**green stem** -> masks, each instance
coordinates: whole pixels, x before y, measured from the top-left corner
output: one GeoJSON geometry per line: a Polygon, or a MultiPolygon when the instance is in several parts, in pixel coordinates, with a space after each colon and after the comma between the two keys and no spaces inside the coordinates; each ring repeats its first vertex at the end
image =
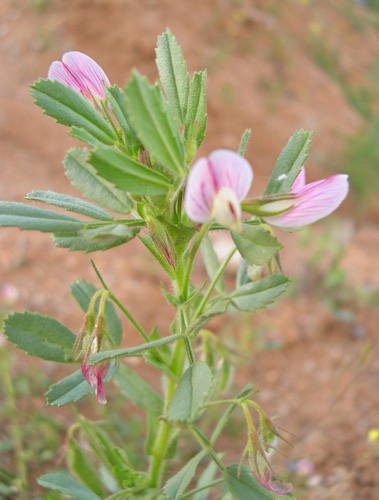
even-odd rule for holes
{"type": "MultiPolygon", "coordinates": [[[[149,474],[151,487],[160,487],[164,462],[166,457],[172,431],[172,427],[166,420],[162,419],[159,425],[158,430],[153,448],[149,474]]],[[[185,358],[185,350],[180,340],[180,338],[176,343],[172,358],[171,369],[180,380],[183,371],[185,358]]],[[[177,385],[175,381],[169,378],[168,377],[164,406],[164,416],[167,412],[168,406],[177,385]]]]}
{"type": "Polygon", "coordinates": [[[210,442],[197,427],[193,425],[190,425],[189,428],[190,429],[197,440],[201,445],[208,453],[215,462],[222,472],[223,472],[227,469],[226,468],[222,461],[217,455],[215,451],[214,451],[210,442]]]}
{"type": "Polygon", "coordinates": [[[24,453],[22,439],[22,433],[20,423],[17,412],[17,405],[15,392],[9,370],[8,354],[3,347],[0,350],[0,363],[1,377],[3,381],[3,385],[9,408],[9,414],[12,436],[15,452],[15,461],[17,466],[18,476],[17,485],[20,491],[21,497],[24,500],[28,500],[27,489],[27,466],[24,453]]]}
{"type": "Polygon", "coordinates": [[[113,301],[133,325],[137,330],[146,342],[149,342],[150,340],[149,336],[145,332],[144,330],[128,311],[122,304],[114,295],[106,284],[93,261],[91,259],[91,263],[94,269],[97,276],[105,290],[109,291],[109,299],[113,301]]]}
{"type": "Polygon", "coordinates": [[[183,284],[182,288],[184,296],[185,301],[188,297],[188,292],[190,280],[190,276],[192,271],[194,260],[201,243],[211,224],[211,222],[203,224],[200,230],[197,235],[193,245],[190,252],[186,268],[185,268],[183,284]]]}
{"type": "Polygon", "coordinates": [[[208,489],[223,482],[224,482],[224,478],[219,478],[211,482],[206,485],[187,491],[184,495],[182,495],[177,499],[179,500],[190,497],[191,496],[197,493],[206,489],[208,489]]]}
{"type": "Polygon", "coordinates": [[[218,270],[208,288],[205,294],[194,315],[194,319],[200,316],[203,310],[207,303],[210,296],[216,285],[218,281],[222,275],[227,265],[230,261],[237,249],[235,246],[232,251],[228,255],[220,266],[218,270]]]}

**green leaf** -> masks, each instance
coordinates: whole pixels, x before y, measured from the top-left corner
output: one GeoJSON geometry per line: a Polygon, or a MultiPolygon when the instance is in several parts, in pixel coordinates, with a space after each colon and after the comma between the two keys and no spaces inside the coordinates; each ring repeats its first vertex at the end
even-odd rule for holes
{"type": "Polygon", "coordinates": [[[84,251],[88,253],[96,251],[104,251],[109,249],[126,243],[133,239],[139,233],[139,228],[132,228],[128,227],[123,224],[109,224],[109,225],[93,228],[85,228],[77,232],[62,233],[54,234],[53,239],[57,247],[63,248],[67,248],[71,251],[84,251]]]}
{"type": "Polygon", "coordinates": [[[238,464],[234,464],[229,466],[224,473],[225,486],[232,495],[235,500],[287,500],[291,499],[295,500],[295,498],[292,494],[280,495],[269,490],[260,485],[257,481],[247,465],[243,465],[241,468],[240,475],[238,473],[238,464]]]}
{"type": "Polygon", "coordinates": [[[243,229],[242,233],[232,232],[232,238],[239,252],[243,258],[247,260],[250,265],[262,265],[271,260],[282,247],[282,246],[271,232],[261,226],[253,226],[245,224],[242,224],[243,229]]]}
{"type": "Polygon", "coordinates": [[[204,362],[199,361],[190,366],[181,378],[168,406],[167,419],[171,422],[193,421],[197,415],[197,413],[206,400],[212,387],[212,375],[210,370],[204,362]]]}
{"type": "Polygon", "coordinates": [[[241,138],[241,139],[238,151],[239,155],[244,156],[245,151],[251,134],[251,129],[246,129],[243,134],[241,138]]]}
{"type": "Polygon", "coordinates": [[[290,192],[293,184],[300,172],[301,168],[307,159],[308,151],[313,133],[300,130],[301,131],[296,131],[280,154],[270,178],[264,194],[267,195],[290,192]]]}
{"type": "Polygon", "coordinates": [[[89,157],[89,163],[94,166],[99,175],[116,186],[116,188],[127,191],[135,195],[152,195],[165,194],[171,187],[170,181],[163,175],[157,171],[146,166],[117,150],[109,147],[96,147],[89,157]]]}
{"type": "Polygon", "coordinates": [[[106,89],[108,99],[111,105],[112,110],[120,126],[124,133],[125,137],[125,141],[127,146],[129,150],[132,154],[136,154],[139,146],[135,131],[131,125],[129,115],[126,106],[126,101],[124,92],[116,85],[106,89]]]}
{"type": "Polygon", "coordinates": [[[0,201],[0,226],[9,227],[18,227],[23,230],[37,230],[43,232],[56,232],[77,231],[83,227],[83,222],[78,219],[68,215],[54,212],[49,210],[36,207],[21,203],[13,202],[0,201]]]}
{"type": "Polygon", "coordinates": [[[193,500],[207,500],[209,492],[209,488],[205,488],[207,485],[212,482],[217,471],[218,467],[216,463],[212,460],[207,466],[202,473],[196,485],[196,488],[203,488],[204,489],[193,496],[193,500]]]}
{"type": "Polygon", "coordinates": [[[114,480],[118,482],[119,486],[124,486],[124,481],[131,477],[134,473],[132,466],[124,450],[114,445],[110,438],[99,426],[97,422],[92,422],[80,415],[79,418],[79,422],[84,434],[84,436],[90,447],[107,469],[112,475],[114,480]]]}
{"type": "Polygon", "coordinates": [[[160,414],[162,413],[163,405],[162,398],[153,390],[149,384],[127,366],[123,364],[120,367],[115,379],[116,384],[127,399],[130,399],[135,405],[145,409],[147,411],[151,411],[160,414]]]}
{"type": "Polygon", "coordinates": [[[137,236],[144,245],[151,253],[159,263],[168,275],[172,280],[176,280],[176,274],[173,268],[166,262],[162,256],[157,250],[155,246],[151,237],[147,236],[137,236]]]}
{"type": "Polygon", "coordinates": [[[104,495],[104,490],[98,474],[98,470],[94,468],[94,467],[88,458],[88,451],[84,450],[75,440],[73,437],[70,437],[67,448],[66,455],[67,462],[69,466],[70,471],[78,477],[82,483],[86,486],[93,492],[100,496],[104,495]]]}
{"type": "Polygon", "coordinates": [[[31,313],[26,311],[22,313],[16,312],[9,316],[5,320],[5,334],[9,340],[15,344],[20,349],[26,351],[29,355],[33,355],[42,359],[60,362],[70,362],[74,361],[71,352],[76,336],[71,330],[51,317],[43,316],[37,313],[31,313]]]}
{"type": "Polygon", "coordinates": [[[72,137],[81,141],[87,144],[92,147],[94,147],[97,145],[102,145],[103,143],[97,139],[90,133],[84,129],[79,127],[73,126],[69,132],[68,134],[72,137]]]}
{"type": "Polygon", "coordinates": [[[199,126],[196,135],[196,140],[197,148],[199,148],[204,139],[207,122],[206,104],[205,87],[206,71],[194,73],[193,80],[191,81],[190,88],[187,112],[184,130],[184,136],[186,143],[187,143],[192,123],[198,122],[199,126]]]}
{"type": "Polygon", "coordinates": [[[146,78],[141,76],[137,71],[134,71],[132,78],[126,86],[127,103],[131,119],[138,136],[144,147],[161,165],[174,174],[182,176],[185,170],[184,153],[184,149],[177,124],[173,117],[168,103],[164,98],[158,85],[150,86],[146,78]]]}
{"type": "MultiPolygon", "coordinates": [[[[77,401],[86,395],[95,393],[95,387],[91,387],[83,375],[81,370],[78,370],[61,380],[57,383],[51,386],[46,394],[47,403],[52,406],[60,406],[77,401]]],[[[116,364],[112,364],[109,369],[104,381],[107,382],[113,377],[118,367],[116,364]]]]}
{"type": "Polygon", "coordinates": [[[148,430],[146,442],[146,453],[150,455],[152,454],[154,442],[158,428],[160,415],[163,413],[163,402],[161,397],[152,389],[148,383],[143,380],[140,376],[125,365],[121,365],[115,379],[116,384],[126,398],[131,400],[134,404],[146,410],[148,414],[148,430]]]}
{"type": "Polygon", "coordinates": [[[90,359],[92,365],[98,364],[98,363],[110,360],[124,357],[128,357],[137,356],[143,353],[148,350],[158,348],[169,343],[171,343],[177,340],[181,337],[181,334],[176,334],[167,336],[160,339],[137,346],[124,349],[120,349],[101,352],[93,355],[90,359]]]}
{"type": "Polygon", "coordinates": [[[274,274],[265,277],[259,281],[246,284],[237,289],[229,296],[232,300],[233,305],[239,310],[252,312],[260,308],[263,308],[272,303],[279,295],[283,293],[289,284],[289,280],[286,276],[279,274],[274,274]]]}
{"type": "MultiPolygon", "coordinates": [[[[201,244],[201,252],[208,276],[212,281],[215,276],[220,266],[219,260],[217,255],[214,249],[212,241],[208,234],[206,234],[201,244]]],[[[222,275],[218,280],[216,286],[216,290],[221,293],[225,291],[225,285],[224,280],[222,275]]]]}
{"type": "Polygon", "coordinates": [[[156,61],[162,85],[174,115],[183,127],[187,109],[190,82],[186,62],[183,56],[182,50],[173,34],[168,28],[165,33],[158,37],[158,41],[156,51],[157,56],[156,61]]]}
{"type": "Polygon", "coordinates": [[[53,81],[41,79],[31,87],[31,94],[35,99],[35,103],[44,110],[44,113],[56,119],[57,122],[64,125],[82,128],[102,142],[109,145],[114,144],[117,140],[117,136],[112,128],[90,102],[69,86],[64,85],[58,81],[53,81]]]}
{"type": "Polygon", "coordinates": [[[102,206],[117,213],[124,214],[129,214],[133,207],[133,202],[125,192],[116,188],[109,182],[98,176],[94,168],[88,162],[89,150],[77,148],[71,148],[68,152],[64,161],[65,171],[73,186],[79,190],[83,195],[102,206]]]}
{"type": "Polygon", "coordinates": [[[163,491],[167,497],[171,500],[176,500],[183,494],[193,478],[195,476],[197,467],[200,462],[207,453],[207,450],[202,450],[189,461],[180,471],[167,481],[164,487],[163,491]]]}
{"type": "Polygon", "coordinates": [[[38,484],[46,488],[60,491],[73,497],[79,500],[100,500],[100,497],[94,493],[88,488],[84,485],[73,478],[66,473],[52,473],[42,476],[37,479],[38,484]]]}
{"type": "MultiPolygon", "coordinates": [[[[99,289],[97,288],[91,283],[84,280],[76,280],[71,285],[71,293],[81,308],[83,312],[87,312],[91,300],[93,296],[99,289]]],[[[107,300],[105,306],[105,322],[108,333],[111,337],[116,348],[120,345],[122,336],[122,327],[121,322],[110,300],[107,300]]],[[[98,315],[98,302],[96,302],[93,314],[98,315]]]]}
{"type": "Polygon", "coordinates": [[[251,283],[252,281],[248,275],[247,272],[249,265],[249,264],[246,259],[242,258],[241,259],[236,278],[236,287],[239,288],[244,285],[248,283],[251,283]]]}
{"type": "Polygon", "coordinates": [[[112,215],[104,209],[84,200],[72,196],[51,191],[34,190],[26,196],[25,199],[46,203],[63,208],[69,211],[81,214],[98,220],[109,221],[113,219],[112,215]]]}

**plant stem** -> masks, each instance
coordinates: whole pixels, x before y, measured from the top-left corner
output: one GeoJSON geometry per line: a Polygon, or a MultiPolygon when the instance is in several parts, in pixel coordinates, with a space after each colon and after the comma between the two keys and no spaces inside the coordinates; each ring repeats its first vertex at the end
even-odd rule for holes
{"type": "Polygon", "coordinates": [[[217,455],[215,451],[214,451],[210,442],[209,441],[198,428],[194,425],[190,425],[189,428],[190,429],[197,440],[201,445],[208,453],[222,472],[223,472],[227,469],[226,468],[222,461],[217,455]]]}
{"type": "Polygon", "coordinates": [[[212,487],[221,483],[224,482],[224,478],[222,477],[211,482],[206,485],[187,491],[184,495],[182,495],[177,499],[179,500],[190,497],[191,496],[199,492],[212,487]]]}
{"type": "Polygon", "coordinates": [[[210,296],[227,265],[233,256],[237,249],[235,246],[232,251],[228,255],[222,263],[219,268],[208,288],[199,306],[194,315],[194,319],[200,316],[210,296]]]}
{"type": "MultiPolygon", "coordinates": [[[[153,448],[149,474],[150,476],[150,487],[160,487],[162,476],[162,471],[171,435],[172,427],[167,421],[162,419],[159,425],[155,441],[153,448]]],[[[185,356],[185,350],[182,343],[179,339],[176,343],[172,358],[171,369],[180,380],[183,371],[185,356]]],[[[168,406],[176,387],[176,382],[170,378],[167,378],[167,385],[164,406],[164,416],[167,412],[168,406]]]]}
{"type": "Polygon", "coordinates": [[[100,273],[97,268],[94,262],[91,259],[91,263],[94,269],[97,276],[105,290],[109,291],[109,299],[113,301],[133,325],[141,335],[146,342],[150,342],[150,338],[139,324],[122,304],[114,295],[106,284],[100,273]]]}
{"type": "Polygon", "coordinates": [[[190,280],[190,276],[192,271],[194,260],[201,243],[211,224],[211,222],[203,224],[200,230],[197,235],[193,245],[190,252],[188,260],[187,265],[184,272],[184,279],[182,288],[184,296],[185,301],[188,297],[188,292],[190,280]]]}
{"type": "Polygon", "coordinates": [[[27,466],[24,453],[22,439],[22,433],[17,411],[17,405],[14,387],[12,381],[9,371],[8,353],[6,352],[4,348],[0,348],[0,371],[5,393],[9,407],[9,413],[12,436],[15,452],[15,461],[17,466],[18,474],[17,486],[19,487],[22,500],[28,500],[28,497],[26,489],[27,485],[27,466]]]}

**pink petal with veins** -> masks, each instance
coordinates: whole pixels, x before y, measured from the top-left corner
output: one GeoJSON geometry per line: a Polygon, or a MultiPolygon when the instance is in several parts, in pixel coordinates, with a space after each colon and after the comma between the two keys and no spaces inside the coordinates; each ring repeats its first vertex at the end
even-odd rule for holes
{"type": "Polygon", "coordinates": [[[88,99],[96,98],[105,99],[105,90],[104,86],[109,86],[110,82],[101,67],[90,57],[80,52],[74,51],[63,54],[62,61],[54,61],[51,65],[48,74],[48,79],[53,80],[57,80],[66,85],[68,85],[88,99]]]}
{"type": "Polygon", "coordinates": [[[185,207],[188,216],[195,221],[200,222],[205,222],[211,220],[211,214],[215,198],[218,192],[224,187],[231,188],[236,194],[239,201],[243,200],[246,196],[250,188],[253,177],[253,173],[248,161],[235,152],[228,150],[221,149],[213,152],[208,157],[199,159],[195,164],[191,171],[187,185],[185,199],[185,207]]]}
{"type": "Polygon", "coordinates": [[[298,176],[293,183],[291,191],[293,192],[297,192],[298,191],[305,186],[306,181],[305,176],[305,170],[303,166],[298,176]]]}
{"type": "Polygon", "coordinates": [[[338,174],[325,179],[308,184],[296,191],[295,206],[286,212],[282,214],[270,217],[265,217],[265,221],[272,225],[289,230],[303,227],[325,217],[334,211],[342,202],[346,197],[349,189],[348,176],[343,174],[338,174]]]}

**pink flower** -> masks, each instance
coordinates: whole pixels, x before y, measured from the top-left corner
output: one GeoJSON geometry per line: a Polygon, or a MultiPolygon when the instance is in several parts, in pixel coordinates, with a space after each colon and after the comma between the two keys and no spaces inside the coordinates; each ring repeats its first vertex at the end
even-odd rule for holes
{"type": "Polygon", "coordinates": [[[253,472],[254,475],[257,480],[262,486],[275,493],[280,495],[284,495],[292,492],[292,485],[288,483],[284,483],[278,480],[272,481],[273,476],[271,470],[268,466],[262,475],[259,476],[253,472]]]}
{"type": "Polygon", "coordinates": [[[54,61],[49,68],[48,79],[53,80],[57,80],[62,83],[71,87],[76,91],[95,104],[97,99],[105,99],[105,87],[110,85],[108,78],[100,66],[90,57],[80,52],[72,51],[64,54],[61,61],[54,61]]]}
{"type": "Polygon", "coordinates": [[[185,208],[188,216],[193,220],[201,223],[213,220],[232,229],[237,231],[241,229],[241,202],[246,196],[252,183],[253,173],[249,162],[235,152],[228,150],[221,149],[213,152],[207,157],[199,159],[192,169],[188,181],[185,197],[185,208]]]}
{"type": "Polygon", "coordinates": [[[82,359],[82,372],[87,381],[91,387],[95,387],[96,392],[96,396],[99,403],[104,404],[107,402],[105,392],[104,385],[103,381],[107,374],[109,369],[110,363],[108,362],[102,363],[91,367],[88,361],[84,356],[82,359]]]}
{"type": "MultiPolygon", "coordinates": [[[[347,195],[349,187],[347,175],[341,174],[334,175],[325,179],[305,185],[305,172],[303,167],[293,185],[292,190],[293,198],[286,200],[284,208],[285,210],[290,203],[291,207],[282,213],[270,216],[264,215],[265,221],[272,225],[279,227],[285,230],[294,230],[299,229],[320,219],[325,217],[334,211],[340,205],[347,195]]],[[[274,202],[272,204],[272,212],[280,210],[279,204],[284,202],[274,202]]],[[[269,202],[260,208],[267,210],[271,207],[269,202]]]]}

